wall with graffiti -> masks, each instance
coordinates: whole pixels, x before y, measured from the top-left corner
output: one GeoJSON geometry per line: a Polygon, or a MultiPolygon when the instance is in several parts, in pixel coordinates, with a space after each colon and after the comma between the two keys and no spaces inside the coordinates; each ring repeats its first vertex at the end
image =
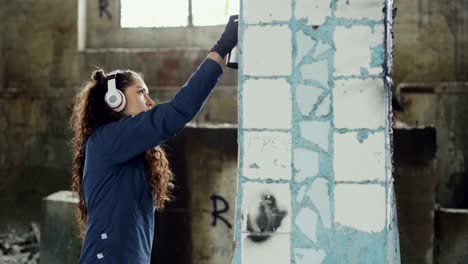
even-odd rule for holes
{"type": "Polygon", "coordinates": [[[236,237],[239,244],[234,259],[236,263],[400,263],[399,250],[393,191],[390,107],[392,63],[392,20],[393,2],[389,0],[284,0],[278,1],[256,0],[242,0],[241,4],[240,31],[241,68],[239,74],[239,161],[236,227],[236,237]]]}

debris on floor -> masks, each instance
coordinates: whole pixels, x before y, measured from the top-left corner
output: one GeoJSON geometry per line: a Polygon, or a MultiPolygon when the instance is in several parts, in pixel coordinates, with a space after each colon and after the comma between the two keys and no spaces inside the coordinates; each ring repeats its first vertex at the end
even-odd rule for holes
{"type": "Polygon", "coordinates": [[[5,234],[0,234],[0,263],[5,264],[39,264],[39,252],[40,232],[38,224],[32,222],[28,231],[24,233],[18,233],[14,232],[5,234]]]}

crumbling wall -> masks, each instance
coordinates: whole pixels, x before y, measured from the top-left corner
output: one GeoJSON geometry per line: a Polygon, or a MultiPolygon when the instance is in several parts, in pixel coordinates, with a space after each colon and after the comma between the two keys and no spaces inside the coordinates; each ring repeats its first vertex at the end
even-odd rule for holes
{"type": "MultiPolygon", "coordinates": [[[[186,42],[180,42],[178,38],[168,38],[161,44],[153,43],[155,32],[152,38],[148,37],[147,32],[135,29],[136,33],[128,33],[138,41],[135,45],[126,47],[112,46],[99,47],[98,37],[105,39],[109,37],[104,25],[118,26],[118,9],[111,10],[113,19],[109,20],[106,16],[99,17],[100,1],[86,1],[90,12],[87,17],[88,26],[93,27],[92,21],[100,21],[100,31],[94,35],[88,35],[88,40],[93,39],[97,44],[91,48],[86,45],[82,51],[78,51],[78,4],[83,1],[66,1],[49,0],[45,1],[2,1],[0,14],[0,27],[4,29],[0,41],[0,125],[0,190],[3,194],[0,198],[0,207],[10,208],[7,213],[0,214],[0,232],[13,228],[27,228],[30,221],[39,222],[42,198],[56,191],[70,189],[71,183],[71,154],[69,148],[70,133],[68,126],[72,100],[75,91],[81,87],[96,67],[102,67],[107,71],[119,68],[129,68],[142,73],[155,101],[160,102],[171,98],[205,56],[224,27],[207,27],[186,42]]],[[[212,95],[196,119],[197,123],[237,123],[236,71],[226,70],[212,95]]],[[[106,1],[110,6],[115,6],[118,0],[106,1]]]]}
{"type": "Polygon", "coordinates": [[[424,0],[413,1],[395,0],[395,6],[399,8],[395,23],[395,30],[396,34],[395,43],[395,83],[406,82],[449,81],[468,81],[468,48],[468,11],[465,0],[442,0],[438,1],[424,0]]]}

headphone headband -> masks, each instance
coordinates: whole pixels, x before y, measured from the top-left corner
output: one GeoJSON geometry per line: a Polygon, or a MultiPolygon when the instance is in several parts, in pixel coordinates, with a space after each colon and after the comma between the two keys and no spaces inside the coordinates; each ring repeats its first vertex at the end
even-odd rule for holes
{"type": "Polygon", "coordinates": [[[117,74],[121,71],[117,70],[116,71],[110,72],[106,78],[107,80],[107,86],[108,90],[105,96],[105,100],[109,107],[115,111],[119,112],[123,110],[126,104],[126,100],[124,95],[121,91],[117,89],[116,84],[116,80],[117,74]]]}
{"type": "Polygon", "coordinates": [[[117,74],[121,71],[117,70],[116,70],[109,73],[106,78],[107,80],[108,91],[110,90],[115,91],[113,90],[117,90],[116,84],[116,80],[117,74]]]}
{"type": "Polygon", "coordinates": [[[108,73],[106,79],[108,80],[112,78],[116,78],[117,74],[122,72],[119,70],[115,70],[113,71],[108,73]]]}

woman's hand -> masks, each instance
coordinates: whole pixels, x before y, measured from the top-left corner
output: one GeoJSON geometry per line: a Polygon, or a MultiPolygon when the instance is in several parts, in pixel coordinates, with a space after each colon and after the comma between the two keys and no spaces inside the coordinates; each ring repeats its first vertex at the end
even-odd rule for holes
{"type": "Polygon", "coordinates": [[[238,41],[238,25],[239,15],[231,15],[224,31],[219,39],[215,45],[210,49],[210,53],[214,52],[218,53],[221,58],[224,59],[224,58],[236,45],[238,41]]]}

